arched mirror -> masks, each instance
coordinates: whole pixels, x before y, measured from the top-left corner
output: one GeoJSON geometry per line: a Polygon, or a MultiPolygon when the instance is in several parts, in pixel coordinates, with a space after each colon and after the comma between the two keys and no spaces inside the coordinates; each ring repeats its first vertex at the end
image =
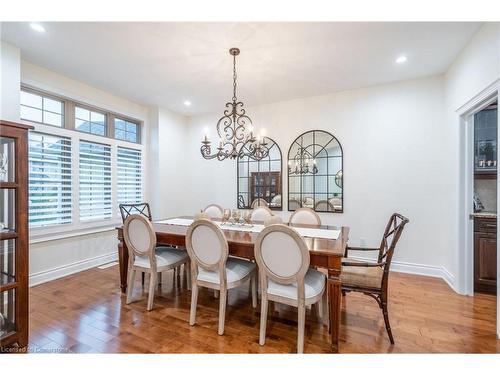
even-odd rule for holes
{"type": "Polygon", "coordinates": [[[263,137],[262,141],[264,146],[268,151],[266,156],[258,160],[249,155],[251,150],[252,145],[248,142],[243,146],[237,161],[237,165],[238,185],[237,189],[238,193],[238,208],[243,209],[253,208],[260,205],[266,205],[271,209],[282,210],[282,155],[279,146],[271,139],[267,137],[263,137]]]}
{"type": "Polygon", "coordinates": [[[343,212],[343,154],[341,145],[333,135],[325,131],[315,130],[304,133],[294,140],[288,152],[288,210],[293,211],[301,207],[309,207],[318,212],[343,212]]]}

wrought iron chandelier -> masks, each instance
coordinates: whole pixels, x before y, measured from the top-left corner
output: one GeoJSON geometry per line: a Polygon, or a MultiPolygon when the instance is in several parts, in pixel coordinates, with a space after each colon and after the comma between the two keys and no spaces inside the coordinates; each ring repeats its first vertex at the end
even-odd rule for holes
{"type": "Polygon", "coordinates": [[[200,150],[202,155],[205,159],[213,159],[224,160],[228,158],[235,159],[241,156],[248,156],[256,160],[260,160],[268,156],[269,151],[266,143],[263,138],[253,136],[252,120],[246,114],[243,102],[238,101],[236,93],[237,90],[236,57],[241,51],[237,48],[232,48],[228,51],[233,57],[233,94],[232,101],[226,103],[223,115],[217,122],[217,132],[220,138],[218,147],[216,152],[212,154],[211,146],[211,142],[205,133],[200,150]]]}
{"type": "Polygon", "coordinates": [[[307,149],[303,147],[299,147],[293,159],[288,161],[288,173],[291,175],[299,175],[310,174],[314,175],[318,173],[318,169],[316,165],[316,160],[313,156],[307,149]]]}

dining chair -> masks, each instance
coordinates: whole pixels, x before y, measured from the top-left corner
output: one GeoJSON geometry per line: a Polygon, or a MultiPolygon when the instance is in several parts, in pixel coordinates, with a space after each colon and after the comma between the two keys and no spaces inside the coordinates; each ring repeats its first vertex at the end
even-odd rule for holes
{"type": "Polygon", "coordinates": [[[283,223],[283,219],[281,217],[277,216],[271,216],[264,220],[264,226],[266,227],[275,224],[281,224],[283,223]]]}
{"type": "Polygon", "coordinates": [[[224,335],[225,314],[228,290],[238,287],[247,281],[251,281],[252,297],[252,307],[257,308],[256,271],[256,265],[252,262],[238,258],[228,258],[229,253],[227,240],[221,229],[211,221],[206,219],[200,219],[193,222],[188,228],[186,235],[186,241],[188,253],[191,260],[191,286],[192,292],[189,325],[195,325],[198,294],[198,287],[201,286],[220,291],[219,304],[219,316],[218,335],[224,335]]]}
{"type": "MultiPolygon", "coordinates": [[[[152,221],[152,216],[150,207],[149,203],[144,202],[142,203],[119,204],[119,208],[122,219],[123,225],[127,217],[133,214],[139,214],[144,216],[150,221],[152,221]]],[[[145,274],[146,273],[142,272],[142,285],[146,284],[145,283],[145,274]]],[[[158,281],[161,283],[161,273],[158,281]]]]}
{"type": "Polygon", "coordinates": [[[345,252],[345,257],[342,262],[341,283],[342,281],[342,293],[351,292],[359,292],[372,297],[376,300],[383,314],[385,325],[391,344],[395,344],[389,321],[388,310],[388,284],[390,267],[395,248],[405,226],[409,221],[407,218],[397,213],[392,214],[386,227],[379,248],[354,247],[348,246],[345,252]],[[378,251],[378,258],[376,263],[364,262],[358,261],[348,258],[348,250],[361,251],[378,251]]]}
{"type": "Polygon", "coordinates": [[[300,200],[294,198],[290,198],[288,202],[288,209],[294,211],[299,208],[302,207],[300,200]]]}
{"type": "Polygon", "coordinates": [[[202,211],[206,213],[207,213],[211,219],[221,219],[223,216],[223,208],[220,206],[216,204],[210,204],[202,211]]]}
{"type": "Polygon", "coordinates": [[[323,310],[327,310],[326,276],[319,271],[309,268],[310,260],[309,250],[302,237],[291,227],[281,224],[274,224],[263,229],[257,237],[255,245],[255,256],[259,269],[261,297],[261,311],[259,344],[264,346],[265,342],[268,305],[268,301],[286,304],[298,308],[298,326],[297,353],[303,353],[304,345],[305,317],[306,307],[316,303],[320,317],[325,324],[328,314],[323,310]]]}
{"type": "Polygon", "coordinates": [[[268,207],[268,202],[265,200],[261,198],[256,198],[258,199],[254,199],[251,205],[251,208],[254,209],[258,207],[265,206],[263,207],[268,207]]]}
{"type": "Polygon", "coordinates": [[[259,206],[253,210],[251,216],[251,220],[254,221],[265,221],[265,220],[273,215],[272,211],[266,206],[259,206]]]}
{"type": "Polygon", "coordinates": [[[315,205],[315,211],[326,212],[333,212],[335,211],[334,207],[329,201],[325,200],[319,200],[315,205]]]}
{"type": "MultiPolygon", "coordinates": [[[[150,274],[150,278],[147,308],[148,311],[152,310],[157,280],[157,274],[177,267],[184,264],[188,273],[190,266],[189,258],[186,251],[170,247],[156,247],[156,234],[152,224],[147,218],[140,214],[131,214],[125,220],[123,231],[124,239],[129,252],[129,256],[128,273],[129,277],[126,304],[131,303],[134,286],[136,271],[141,271],[150,274]]],[[[189,279],[188,277],[188,289],[190,288],[189,279]]]]}
{"type": "Polygon", "coordinates": [[[342,201],[341,199],[337,197],[334,197],[329,199],[330,204],[334,207],[334,211],[340,211],[342,208],[342,201]]]}
{"type": "Polygon", "coordinates": [[[295,224],[316,225],[321,225],[321,220],[318,214],[310,208],[304,207],[303,208],[299,208],[294,211],[291,216],[289,220],[290,224],[295,224]]]}

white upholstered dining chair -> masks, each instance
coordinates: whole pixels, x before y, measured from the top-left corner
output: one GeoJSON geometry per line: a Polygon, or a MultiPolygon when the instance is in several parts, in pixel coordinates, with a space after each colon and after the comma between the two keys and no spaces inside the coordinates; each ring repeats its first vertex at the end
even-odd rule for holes
{"type": "Polygon", "coordinates": [[[275,224],[281,224],[283,223],[283,219],[281,217],[277,216],[271,216],[264,220],[264,226],[266,227],[275,224]]]}
{"type": "Polygon", "coordinates": [[[261,198],[256,198],[258,199],[254,199],[251,205],[251,208],[254,209],[258,207],[263,206],[268,207],[268,205],[269,205],[267,201],[261,198]]]}
{"type": "Polygon", "coordinates": [[[289,222],[292,224],[318,225],[321,225],[321,220],[319,216],[315,211],[311,209],[306,207],[302,207],[295,210],[291,216],[289,222]]]}
{"type": "Polygon", "coordinates": [[[257,287],[256,267],[255,263],[237,258],[228,258],[229,251],[226,237],[220,228],[210,220],[200,219],[193,222],[189,227],[186,234],[187,251],[191,260],[191,283],[192,293],[189,324],[194,325],[196,321],[196,314],[198,294],[198,287],[201,286],[220,291],[218,335],[224,335],[225,314],[228,290],[239,286],[247,281],[251,281],[252,293],[252,307],[257,308],[257,287]]]}
{"type": "Polygon", "coordinates": [[[222,207],[216,204],[211,204],[207,206],[203,211],[205,213],[212,219],[220,219],[223,217],[223,213],[224,211],[222,207]]]}
{"type": "MultiPolygon", "coordinates": [[[[173,269],[185,263],[186,270],[189,274],[190,262],[186,250],[163,246],[156,248],[156,234],[152,224],[145,216],[137,214],[127,216],[123,229],[124,240],[127,246],[129,254],[127,297],[126,304],[131,303],[136,273],[137,271],[151,274],[150,275],[147,310],[152,310],[153,305],[158,273],[173,269]]],[[[190,281],[188,277],[188,290],[190,281]]]]}
{"type": "Polygon", "coordinates": [[[264,345],[265,341],[268,306],[268,301],[272,301],[298,307],[298,328],[297,353],[303,353],[304,345],[304,338],[306,306],[317,303],[319,315],[325,323],[327,318],[326,283],[326,276],[319,271],[309,268],[310,260],[308,248],[301,236],[292,228],[282,224],[276,224],[267,227],[258,235],[255,245],[255,256],[259,269],[261,296],[261,312],[259,345],[264,345]]]}
{"type": "Polygon", "coordinates": [[[273,216],[272,211],[266,206],[259,206],[252,211],[251,218],[252,221],[264,221],[269,218],[273,216]]]}

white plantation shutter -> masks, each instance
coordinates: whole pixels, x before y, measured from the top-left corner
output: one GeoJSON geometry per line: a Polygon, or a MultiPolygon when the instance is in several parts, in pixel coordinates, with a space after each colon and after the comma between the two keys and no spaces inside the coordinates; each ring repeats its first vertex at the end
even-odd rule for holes
{"type": "Polygon", "coordinates": [[[141,151],[117,146],[117,196],[118,204],[137,203],[142,202],[142,176],[141,151]]]}
{"type": "Polygon", "coordinates": [[[29,137],[29,227],[37,227],[50,225],[71,223],[72,219],[71,153],[71,139],[43,134],[30,131],[29,137]]]}
{"type": "Polygon", "coordinates": [[[80,140],[79,145],[79,201],[80,221],[109,219],[112,215],[112,192],[111,169],[111,146],[80,140]]]}

